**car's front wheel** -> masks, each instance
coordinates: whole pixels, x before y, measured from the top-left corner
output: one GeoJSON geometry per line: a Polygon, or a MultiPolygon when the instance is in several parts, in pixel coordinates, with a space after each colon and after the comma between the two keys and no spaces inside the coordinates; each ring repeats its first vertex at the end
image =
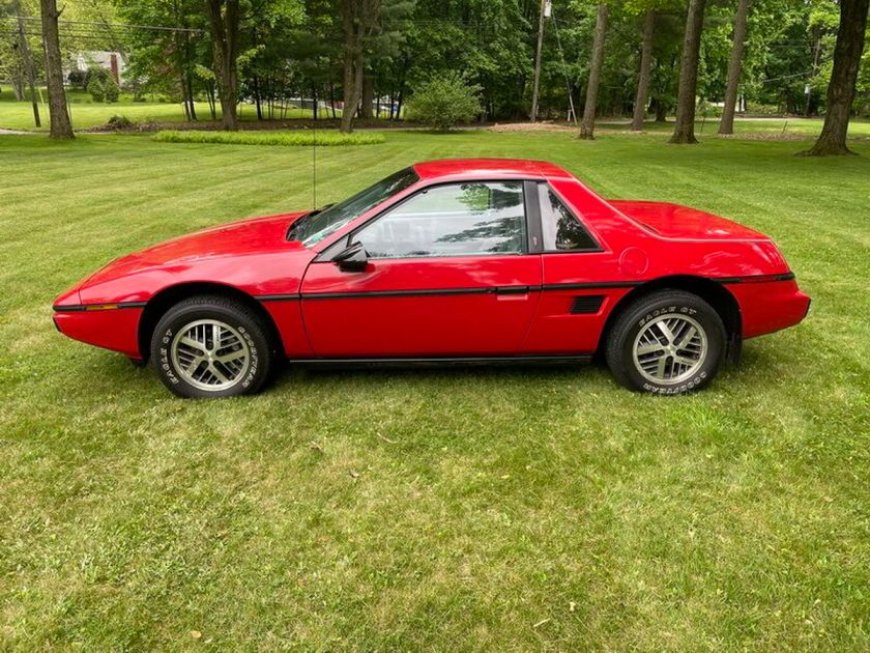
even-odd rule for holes
{"type": "Polygon", "coordinates": [[[223,297],[206,295],[193,297],[180,302],[169,309],[156,326],[151,341],[151,358],[163,383],[174,393],[183,397],[224,397],[256,393],[268,379],[272,356],[266,329],[257,315],[242,304],[223,297]]]}
{"type": "Polygon", "coordinates": [[[675,395],[697,390],[712,381],[719,369],[725,352],[726,334],[721,317],[706,301],[691,293],[674,290],[663,290],[643,297],[631,305],[620,315],[611,331],[606,347],[607,362],[617,380],[630,389],[658,394],[675,395]]]}

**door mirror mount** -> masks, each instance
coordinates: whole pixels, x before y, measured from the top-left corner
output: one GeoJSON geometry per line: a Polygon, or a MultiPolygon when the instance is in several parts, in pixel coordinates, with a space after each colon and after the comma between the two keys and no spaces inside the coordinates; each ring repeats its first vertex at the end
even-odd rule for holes
{"type": "Polygon", "coordinates": [[[343,250],[334,256],[333,260],[338,266],[340,270],[347,272],[359,272],[364,271],[368,263],[368,258],[366,250],[361,242],[356,242],[351,244],[343,250]]]}

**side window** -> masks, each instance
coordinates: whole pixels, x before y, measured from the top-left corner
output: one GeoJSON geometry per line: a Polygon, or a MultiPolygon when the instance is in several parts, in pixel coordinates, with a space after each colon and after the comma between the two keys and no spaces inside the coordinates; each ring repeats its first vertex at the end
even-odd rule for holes
{"type": "Polygon", "coordinates": [[[543,248],[545,252],[564,251],[579,251],[598,250],[599,246],[579,221],[556,195],[547,184],[543,183],[538,185],[542,226],[543,248]]]}
{"type": "Polygon", "coordinates": [[[526,247],[526,227],[522,181],[498,181],[494,182],[470,182],[437,186],[422,191],[367,225],[354,235],[353,241],[362,242],[370,258],[441,257],[478,255],[522,254],[526,247]]]}

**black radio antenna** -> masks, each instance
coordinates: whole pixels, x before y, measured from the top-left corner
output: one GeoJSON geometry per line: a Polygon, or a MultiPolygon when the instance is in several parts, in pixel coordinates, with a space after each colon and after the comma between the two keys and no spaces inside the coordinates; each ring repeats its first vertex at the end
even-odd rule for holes
{"type": "Polygon", "coordinates": [[[313,109],[313,129],[312,152],[312,171],[313,193],[313,203],[312,210],[317,210],[317,192],[316,188],[317,182],[317,170],[316,172],[317,159],[316,155],[317,149],[317,116],[318,112],[316,103],[317,101],[316,96],[313,99],[314,104],[313,109]]]}

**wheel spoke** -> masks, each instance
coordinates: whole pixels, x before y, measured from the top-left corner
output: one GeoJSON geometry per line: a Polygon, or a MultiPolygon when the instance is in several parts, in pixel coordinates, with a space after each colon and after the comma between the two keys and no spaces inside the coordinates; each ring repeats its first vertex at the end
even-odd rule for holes
{"type": "Polygon", "coordinates": [[[216,356],[214,360],[221,363],[226,364],[234,362],[244,358],[246,355],[245,351],[239,350],[220,356],[216,356]]]}
{"type": "Polygon", "coordinates": [[[664,320],[661,320],[655,324],[655,325],[663,336],[664,336],[668,344],[673,343],[674,337],[673,333],[669,327],[664,320]]]}
{"type": "Polygon", "coordinates": [[[682,348],[689,344],[695,336],[697,329],[691,325],[687,325],[687,327],[680,335],[677,340],[674,344],[677,348],[682,348]]]}
{"type": "Polygon", "coordinates": [[[647,344],[639,346],[636,351],[638,356],[644,356],[664,351],[665,347],[657,341],[654,341],[647,344]]]}
{"type": "Polygon", "coordinates": [[[186,370],[188,374],[193,375],[193,374],[204,360],[205,357],[199,356],[191,359],[191,362],[187,365],[186,370]]]}
{"type": "Polygon", "coordinates": [[[223,383],[227,383],[230,382],[230,378],[225,375],[217,366],[210,362],[208,366],[208,370],[223,383]]]}
{"type": "Polygon", "coordinates": [[[685,366],[688,368],[694,366],[698,361],[697,359],[679,355],[675,355],[674,360],[675,362],[685,366]]]}
{"type": "Polygon", "coordinates": [[[181,338],[180,343],[192,348],[196,349],[201,352],[205,353],[206,351],[205,345],[201,342],[189,336],[186,335],[181,338]]]}
{"type": "Polygon", "coordinates": [[[668,358],[667,356],[662,356],[658,361],[656,368],[656,376],[660,378],[664,378],[665,376],[666,366],[668,358]]]}

